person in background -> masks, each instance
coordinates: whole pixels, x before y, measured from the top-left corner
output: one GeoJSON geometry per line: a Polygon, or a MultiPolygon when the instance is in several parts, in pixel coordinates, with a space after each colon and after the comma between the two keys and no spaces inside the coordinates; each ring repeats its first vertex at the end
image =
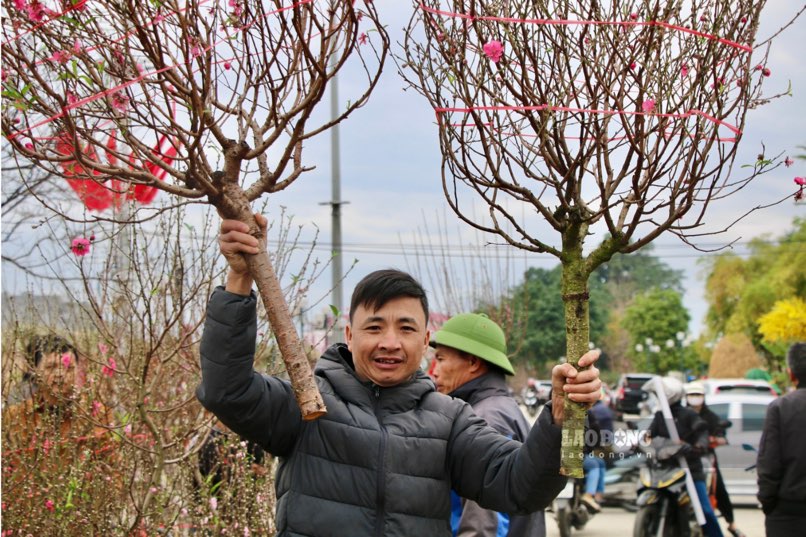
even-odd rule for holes
{"type": "Polygon", "coordinates": [[[33,336],[24,347],[28,368],[19,384],[13,387],[2,413],[3,431],[3,455],[4,471],[10,480],[3,484],[31,480],[30,468],[35,467],[39,470],[37,477],[61,475],[71,464],[91,459],[107,462],[114,461],[116,444],[109,429],[104,426],[111,422],[108,410],[100,403],[92,405],[84,399],[82,391],[84,376],[79,363],[79,354],[74,346],[61,336],[51,334],[33,336]]]}
{"type": "Polygon", "coordinates": [[[605,393],[603,389],[601,397],[591,408],[588,415],[588,428],[596,432],[594,436],[598,443],[593,446],[586,446],[586,456],[583,462],[583,469],[585,473],[585,482],[584,493],[580,500],[595,513],[600,511],[605,489],[606,459],[612,450],[612,442],[606,440],[613,437],[614,427],[613,422],[614,414],[605,401],[605,393]]]}
{"type": "MultiPolygon", "coordinates": [[[[424,288],[409,274],[392,268],[366,274],[353,290],[344,342],[331,345],[320,358],[313,373],[328,412],[314,420],[304,420],[288,380],[261,374],[253,369],[257,330],[257,296],[252,290],[253,281],[242,254],[257,254],[264,250],[245,224],[236,220],[223,220],[219,237],[220,250],[230,264],[225,286],[216,289],[209,300],[201,346],[201,382],[196,393],[200,402],[234,432],[257,443],[268,453],[280,459],[275,481],[277,537],[305,536],[450,536],[450,489],[494,511],[527,513],[546,508],[567,482],[559,473],[563,395],[585,406],[597,401],[601,384],[595,363],[600,354],[592,350],[579,358],[580,372],[569,363],[556,365],[552,371],[554,399],[540,415],[523,443],[505,438],[476,415],[468,403],[438,393],[432,380],[419,368],[431,340],[427,325],[429,305],[424,288]]],[[[255,218],[265,238],[268,221],[259,214],[255,218]]]]}
{"type": "MultiPolygon", "coordinates": [[[[689,446],[684,455],[689,467],[706,522],[702,527],[705,537],[722,537],[723,535],[708,495],[702,457],[708,450],[708,432],[706,422],[692,409],[681,405],[685,390],[683,383],[675,377],[666,376],[661,379],[664,390],[680,440],[689,446]]],[[[663,413],[659,410],[655,414],[649,428],[649,434],[650,438],[658,437],[671,438],[663,413]]]]}
{"type": "Polygon", "coordinates": [[[687,406],[695,410],[707,424],[709,439],[709,448],[708,453],[713,461],[715,485],[716,506],[728,524],[728,531],[735,537],[745,537],[744,533],[736,527],[732,503],[724,482],[719,466],[715,447],[727,445],[726,433],[724,422],[705,404],[705,387],[700,381],[694,381],[685,385],[686,401],[687,406]]]}
{"type": "MultiPolygon", "coordinates": [[[[523,442],[527,437],[529,426],[517,403],[508,390],[506,376],[515,374],[513,368],[506,354],[505,334],[501,328],[484,314],[465,313],[451,317],[434,336],[430,344],[435,348],[433,376],[438,392],[466,401],[470,404],[474,412],[500,433],[508,438],[523,442]]],[[[451,529],[456,537],[543,537],[546,533],[544,512],[540,510],[530,515],[512,516],[483,508],[474,501],[460,498],[455,491],[451,491],[451,529]]]]}
{"type": "Polygon", "coordinates": [[[199,451],[198,468],[204,482],[214,496],[218,494],[222,485],[228,484],[232,477],[232,468],[235,461],[239,456],[246,456],[249,469],[254,477],[263,476],[269,471],[263,466],[264,452],[262,448],[254,442],[243,440],[229,431],[223,424],[217,423],[211,427],[204,442],[199,451]]]}
{"type": "Polygon", "coordinates": [[[792,344],[787,353],[788,375],[797,389],[774,400],[768,407],[758,453],[757,462],[758,497],[765,515],[766,537],[791,537],[803,535],[806,530],[806,341],[792,344]]]}
{"type": "Polygon", "coordinates": [[[52,407],[69,403],[75,396],[82,380],[78,370],[78,354],[74,346],[62,337],[54,334],[32,336],[25,345],[24,352],[27,368],[23,373],[22,380],[10,390],[5,404],[11,406],[26,403],[52,407]]]}

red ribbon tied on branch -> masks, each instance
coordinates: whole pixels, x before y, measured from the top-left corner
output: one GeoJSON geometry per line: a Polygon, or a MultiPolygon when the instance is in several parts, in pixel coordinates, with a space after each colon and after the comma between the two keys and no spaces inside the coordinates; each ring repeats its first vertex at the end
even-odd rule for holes
{"type": "MultiPolygon", "coordinates": [[[[75,158],[79,150],[85,160],[99,162],[96,150],[93,144],[77,149],[68,134],[64,133],[57,138],[56,148],[57,154],[74,159],[61,162],[62,174],[88,210],[103,211],[112,206],[119,208],[124,199],[131,200],[143,205],[151,203],[156,196],[158,190],[155,186],[144,184],[133,184],[129,181],[113,178],[105,180],[101,179],[102,173],[97,170],[88,171],[75,158]]],[[[172,164],[177,154],[177,146],[168,136],[162,135],[152,150],[153,160],[146,160],[141,166],[158,180],[163,182],[168,172],[154,161],[162,161],[167,167],[172,164]]],[[[112,130],[106,143],[106,160],[111,167],[117,164],[117,142],[116,131],[112,130]]],[[[136,169],[137,165],[133,154],[129,157],[129,169],[136,169]]]]}

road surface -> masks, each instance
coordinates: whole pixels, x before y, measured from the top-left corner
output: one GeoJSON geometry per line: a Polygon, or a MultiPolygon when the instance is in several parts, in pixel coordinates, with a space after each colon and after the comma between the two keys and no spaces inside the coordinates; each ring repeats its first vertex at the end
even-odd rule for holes
{"type": "MultiPolygon", "coordinates": [[[[582,530],[572,532],[572,536],[587,537],[628,537],[632,535],[633,524],[635,515],[619,508],[604,508],[602,512],[594,516],[582,530]]],[[[734,513],[737,527],[743,531],[748,537],[764,537],[764,517],[761,509],[754,508],[740,508],[734,509],[734,513]]],[[[547,537],[559,537],[559,532],[552,513],[546,512],[547,537]]],[[[720,518],[720,522],[725,536],[730,537],[724,519],[720,518]]]]}

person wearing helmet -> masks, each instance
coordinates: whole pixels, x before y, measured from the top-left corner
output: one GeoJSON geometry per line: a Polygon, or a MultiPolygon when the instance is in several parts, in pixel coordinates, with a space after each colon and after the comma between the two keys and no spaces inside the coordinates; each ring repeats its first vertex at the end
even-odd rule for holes
{"type": "Polygon", "coordinates": [[[726,423],[705,404],[705,385],[699,381],[694,381],[685,385],[686,405],[696,411],[703,420],[707,423],[709,439],[709,454],[714,467],[716,506],[728,524],[728,531],[735,537],[745,537],[744,533],[736,527],[732,504],[719,467],[715,447],[727,444],[726,435],[726,423]]]}
{"type": "MultiPolygon", "coordinates": [[[[689,446],[685,453],[685,457],[693,479],[706,521],[702,527],[705,537],[722,537],[722,532],[709,498],[705,480],[705,473],[701,457],[708,451],[708,434],[707,423],[692,409],[682,405],[682,400],[685,393],[684,384],[676,378],[664,375],[661,380],[663,390],[670,407],[674,423],[681,441],[689,446]]],[[[671,438],[663,414],[659,409],[655,414],[649,428],[649,437],[658,437],[671,438]]]]}
{"type": "MultiPolygon", "coordinates": [[[[513,375],[514,371],[506,353],[506,342],[504,332],[497,324],[484,314],[464,313],[450,318],[434,336],[430,345],[435,348],[433,376],[438,391],[468,402],[476,413],[501,434],[522,442],[528,434],[529,426],[515,399],[510,394],[506,380],[506,375],[513,375]]],[[[451,529],[457,537],[467,536],[490,537],[506,536],[541,537],[546,534],[545,519],[543,510],[524,516],[511,516],[482,508],[475,502],[461,498],[452,490],[451,495],[451,529]]]]}

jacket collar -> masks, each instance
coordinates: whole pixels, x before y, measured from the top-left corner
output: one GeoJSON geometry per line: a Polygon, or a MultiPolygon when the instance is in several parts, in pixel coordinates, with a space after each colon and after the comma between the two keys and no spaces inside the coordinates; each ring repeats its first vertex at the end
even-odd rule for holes
{"type": "Polygon", "coordinates": [[[449,395],[463,400],[467,402],[472,406],[479,401],[492,396],[508,396],[509,392],[504,375],[496,371],[489,371],[489,372],[464,384],[453,391],[449,395]]]}

